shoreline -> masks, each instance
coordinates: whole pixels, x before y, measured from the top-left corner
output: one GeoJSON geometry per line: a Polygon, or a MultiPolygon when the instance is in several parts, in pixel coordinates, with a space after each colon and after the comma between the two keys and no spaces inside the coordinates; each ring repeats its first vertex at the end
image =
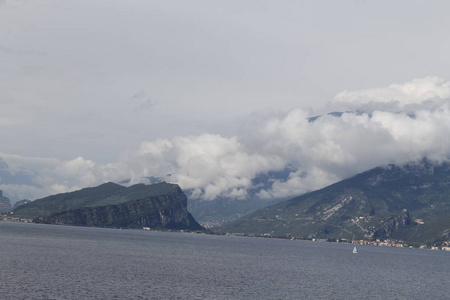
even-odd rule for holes
{"type": "MultiPolygon", "coordinates": [[[[46,225],[68,226],[100,228],[124,230],[138,230],[164,232],[174,232],[194,234],[203,234],[216,235],[231,236],[251,238],[262,238],[277,239],[297,241],[304,241],[324,243],[333,243],[340,244],[359,245],[383,247],[402,248],[425,250],[429,250],[450,251],[450,247],[448,243],[444,246],[433,246],[423,245],[416,247],[407,243],[408,242],[393,240],[393,239],[381,241],[353,240],[351,242],[330,240],[330,239],[307,238],[289,237],[282,237],[265,234],[260,235],[243,233],[225,233],[209,229],[205,229],[205,231],[198,231],[182,230],[158,228],[152,228],[148,227],[136,228],[99,227],[58,224],[43,224],[46,225]]],[[[0,215],[0,222],[17,223],[42,224],[44,223],[35,222],[31,219],[14,218],[8,215],[0,215]]]]}

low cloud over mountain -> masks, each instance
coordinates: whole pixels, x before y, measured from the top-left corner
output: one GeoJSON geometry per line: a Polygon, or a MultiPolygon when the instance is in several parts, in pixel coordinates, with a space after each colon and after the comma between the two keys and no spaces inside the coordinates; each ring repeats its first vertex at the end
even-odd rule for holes
{"type": "Polygon", "coordinates": [[[0,164],[0,188],[15,198],[36,198],[56,193],[74,190],[108,181],[121,182],[129,179],[131,183],[144,182],[147,177],[162,177],[173,183],[177,183],[184,189],[191,189],[195,197],[211,200],[218,196],[246,197],[249,190],[258,190],[258,196],[264,198],[276,198],[296,195],[319,188],[370,168],[387,163],[401,163],[425,157],[440,161],[449,159],[450,140],[446,137],[450,129],[450,83],[435,77],[428,77],[401,84],[393,84],[387,87],[358,91],[342,91],[329,104],[330,111],[339,111],[344,113],[327,114],[316,117],[309,110],[298,109],[285,113],[266,111],[251,115],[233,136],[206,134],[191,136],[181,136],[142,142],[138,149],[123,154],[117,163],[99,164],[81,157],[67,161],[49,158],[24,157],[0,152],[4,162],[0,164]],[[285,176],[268,177],[268,181],[258,188],[256,178],[265,175],[282,172],[285,176]]]}

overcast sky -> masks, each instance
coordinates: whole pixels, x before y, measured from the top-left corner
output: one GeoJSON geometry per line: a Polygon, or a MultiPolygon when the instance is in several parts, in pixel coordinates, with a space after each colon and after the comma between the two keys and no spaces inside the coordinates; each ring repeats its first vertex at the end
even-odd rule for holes
{"type": "Polygon", "coordinates": [[[449,155],[443,150],[449,127],[448,101],[450,88],[450,22],[449,1],[217,1],[47,0],[0,0],[0,154],[11,175],[22,173],[30,175],[30,184],[26,186],[0,180],[0,188],[11,195],[31,198],[92,185],[111,180],[119,180],[174,173],[173,179],[183,187],[198,189],[198,194],[209,199],[221,194],[243,196],[256,175],[289,167],[294,169],[286,182],[275,183],[265,196],[285,196],[320,187],[378,164],[401,161],[427,155],[443,158],[449,155]],[[308,124],[307,118],[333,110],[350,111],[363,110],[374,114],[348,114],[339,119],[329,116],[308,124]]]}

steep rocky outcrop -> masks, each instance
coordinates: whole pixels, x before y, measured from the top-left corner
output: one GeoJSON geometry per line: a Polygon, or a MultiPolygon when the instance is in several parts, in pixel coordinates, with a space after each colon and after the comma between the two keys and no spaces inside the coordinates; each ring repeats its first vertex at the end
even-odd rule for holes
{"type": "Polygon", "coordinates": [[[372,229],[369,229],[365,235],[366,238],[373,239],[379,239],[383,240],[384,239],[391,238],[396,231],[402,227],[406,225],[411,225],[411,219],[408,210],[404,209],[400,215],[390,217],[384,220],[376,228],[375,225],[372,229]]]}
{"type": "Polygon", "coordinates": [[[77,191],[50,196],[21,205],[14,210],[14,215],[20,217],[31,218],[40,223],[60,224],[86,226],[135,228],[149,227],[163,229],[192,230],[204,230],[187,210],[187,198],[179,186],[174,184],[160,183],[151,185],[139,184],[127,187],[112,183],[106,183],[97,187],[87,188],[77,191]]]}
{"type": "Polygon", "coordinates": [[[39,220],[45,223],[73,225],[88,226],[111,227],[140,228],[144,227],[174,229],[199,230],[203,229],[195,220],[187,210],[187,201],[186,197],[180,188],[177,186],[172,192],[162,195],[150,196],[140,199],[128,201],[120,204],[81,208],[76,210],[53,214],[49,217],[39,220]]]}
{"type": "Polygon", "coordinates": [[[4,191],[0,190],[0,213],[5,213],[11,211],[11,203],[9,198],[3,196],[3,192],[4,191]]]}

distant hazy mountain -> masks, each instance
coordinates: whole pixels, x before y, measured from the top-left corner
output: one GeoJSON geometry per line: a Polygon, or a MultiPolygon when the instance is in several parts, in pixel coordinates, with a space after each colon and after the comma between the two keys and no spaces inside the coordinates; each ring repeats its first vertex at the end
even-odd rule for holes
{"type": "Polygon", "coordinates": [[[187,198],[178,185],[162,183],[152,185],[138,184],[130,187],[126,187],[113,183],[106,183],[96,187],[83,189],[78,191],[50,196],[19,206],[13,211],[15,216],[34,219],[38,222],[87,226],[137,228],[146,227],[191,230],[202,230],[202,228],[195,220],[187,210],[187,198]]]}
{"type": "Polygon", "coordinates": [[[12,210],[13,210],[20,206],[31,202],[32,201],[28,199],[24,199],[19,201],[18,201],[13,205],[12,210]]]}
{"type": "Polygon", "coordinates": [[[212,227],[215,227],[229,221],[234,220],[255,211],[256,210],[271,205],[280,201],[279,199],[270,199],[248,198],[241,200],[233,198],[218,197],[213,200],[189,199],[188,208],[198,221],[203,224],[207,224],[212,227]]]}
{"type": "Polygon", "coordinates": [[[273,183],[277,180],[283,181],[288,179],[290,174],[294,169],[289,166],[280,171],[271,171],[267,173],[259,175],[252,179],[252,187],[247,190],[247,196],[243,199],[239,199],[228,197],[217,197],[213,200],[206,200],[193,197],[190,190],[185,191],[189,199],[188,207],[190,212],[195,216],[196,220],[203,223],[221,224],[241,217],[261,208],[271,205],[286,199],[262,199],[256,195],[263,190],[270,190],[273,183]]]}
{"type": "Polygon", "coordinates": [[[12,172],[9,168],[8,164],[0,157],[0,182],[1,184],[10,185],[14,184],[27,185],[35,186],[35,183],[33,183],[33,178],[29,172],[25,172],[17,171],[12,172]]]}
{"type": "Polygon", "coordinates": [[[9,212],[11,209],[11,204],[10,200],[6,197],[3,196],[3,192],[4,191],[0,190],[0,213],[2,213],[9,212]]]}
{"type": "Polygon", "coordinates": [[[223,226],[223,231],[239,233],[244,233],[303,238],[323,238],[366,239],[370,240],[390,238],[399,239],[412,243],[439,243],[439,241],[448,240],[450,235],[450,165],[446,163],[440,165],[436,165],[426,160],[401,166],[391,165],[376,168],[339,182],[322,189],[291,199],[257,211],[240,219],[231,222],[223,226]]]}
{"type": "MultiPolygon", "coordinates": [[[[262,199],[256,195],[263,190],[271,190],[273,183],[277,181],[284,181],[288,180],[291,172],[295,171],[294,167],[288,165],[282,171],[271,171],[267,173],[259,175],[252,179],[252,184],[245,199],[239,199],[227,197],[217,197],[213,200],[206,200],[192,197],[190,190],[184,190],[190,200],[188,206],[190,211],[199,222],[219,225],[236,219],[253,212],[258,209],[266,207],[287,199],[262,199]]],[[[315,122],[324,115],[318,115],[307,119],[310,123],[315,122]]],[[[344,112],[336,112],[329,112],[328,115],[340,118],[344,112]]],[[[153,177],[148,180],[159,180],[153,177]]],[[[356,114],[362,114],[359,110],[356,114]]]]}

